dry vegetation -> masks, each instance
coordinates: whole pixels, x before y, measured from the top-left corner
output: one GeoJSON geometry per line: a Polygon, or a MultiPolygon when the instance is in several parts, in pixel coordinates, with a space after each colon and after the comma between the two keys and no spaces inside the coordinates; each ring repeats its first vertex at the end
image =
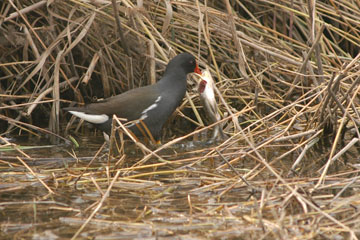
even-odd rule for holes
{"type": "MultiPolygon", "coordinates": [[[[360,2],[353,0],[311,1],[237,1],[135,1],[119,0],[115,14],[113,2],[104,0],[69,0],[65,1],[5,0],[0,5],[0,79],[1,109],[0,113],[3,147],[13,147],[17,153],[11,157],[1,154],[1,173],[9,175],[28,172],[35,177],[27,182],[41,184],[48,192],[31,200],[54,198],[53,211],[64,212],[67,217],[59,218],[61,225],[75,226],[66,236],[75,238],[92,228],[101,230],[88,231],[89,236],[158,239],[201,239],[205,238],[224,239],[358,239],[360,235],[359,155],[358,151],[360,118],[359,92],[360,2]],[[143,156],[131,160],[124,145],[117,143],[119,155],[109,154],[104,168],[94,167],[93,162],[99,161],[97,153],[87,167],[75,165],[55,169],[48,165],[33,168],[27,165],[37,160],[14,143],[6,142],[5,134],[15,135],[48,136],[54,142],[65,142],[65,124],[70,118],[60,108],[76,102],[87,102],[155,82],[169,58],[182,51],[188,51],[198,58],[202,67],[208,66],[217,82],[219,105],[228,139],[211,146],[187,147],[187,142],[200,136],[207,129],[195,85],[196,76],[189,79],[189,90],[185,100],[168,128],[177,129],[186,127],[186,131],[165,131],[167,142],[153,151],[139,142],[135,144],[143,156]],[[61,190],[79,187],[102,193],[85,207],[63,202],[61,190]],[[121,206],[121,211],[114,214],[114,206],[121,206]],[[173,150],[179,145],[184,146],[182,151],[173,150]]],[[[29,186],[23,182],[18,189],[5,184],[0,192],[9,194],[29,186]]],[[[11,222],[3,215],[1,227],[11,233],[12,224],[26,224],[11,222]]],[[[23,227],[23,236],[31,236],[34,229],[23,227]]],[[[75,126],[73,118],[66,127],[73,132],[75,126]]],[[[3,202],[2,206],[5,210],[12,205],[3,202]]],[[[39,202],[38,211],[46,209],[39,202]]],[[[3,182],[15,181],[7,178],[3,182]]]]}

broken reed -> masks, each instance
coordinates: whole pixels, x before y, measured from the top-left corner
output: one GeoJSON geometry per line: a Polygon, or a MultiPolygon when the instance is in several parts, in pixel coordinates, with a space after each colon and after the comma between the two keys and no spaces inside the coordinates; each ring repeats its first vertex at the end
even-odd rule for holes
{"type": "MultiPolygon", "coordinates": [[[[186,139],[190,139],[209,127],[202,128],[168,142],[154,150],[137,143],[144,155],[132,167],[124,168],[124,158],[117,159],[114,167],[97,173],[108,177],[84,180],[92,163],[78,176],[80,181],[90,181],[110,190],[112,185],[106,184],[116,180],[130,182],[141,177],[164,176],[165,180],[174,179],[174,188],[188,180],[200,181],[189,193],[213,191],[217,198],[219,206],[227,206],[222,197],[233,191],[249,197],[243,178],[254,188],[262,190],[262,197],[255,194],[255,199],[241,202],[245,206],[254,206],[257,211],[250,211],[240,216],[233,213],[238,225],[259,224],[263,229],[249,230],[253,236],[263,236],[277,229],[286,237],[311,238],[320,228],[324,236],[347,233],[354,238],[355,223],[345,218],[357,200],[351,196],[347,198],[340,195],[359,180],[353,176],[357,171],[346,165],[334,175],[330,168],[336,160],[344,160],[359,139],[359,35],[357,25],[360,9],[353,1],[311,1],[306,5],[299,1],[158,1],[132,1],[124,0],[117,4],[99,1],[94,5],[81,1],[40,1],[36,3],[24,0],[19,2],[5,1],[1,4],[0,37],[1,57],[0,68],[1,114],[3,132],[10,133],[26,132],[32,135],[47,134],[56,136],[63,135],[64,126],[59,124],[65,120],[61,107],[72,102],[90,102],[95,97],[106,97],[154,82],[168,60],[178,52],[188,51],[199,58],[202,65],[208,66],[217,82],[219,105],[228,139],[213,147],[191,150],[163,157],[160,151],[186,139]],[[216,173],[175,169],[185,165],[192,169],[212,159],[217,160],[216,173]],[[314,149],[324,138],[329,140],[330,150],[325,150],[325,157],[314,156],[314,149]],[[109,178],[111,172],[132,175],[129,177],[109,178]],[[300,219],[312,219],[319,224],[310,225],[300,219]],[[330,197],[326,194],[340,188],[339,194],[330,197]],[[284,167],[283,159],[291,159],[291,166],[284,167]],[[140,176],[134,171],[140,169],[147,171],[140,176]],[[316,199],[317,206],[308,194],[312,193],[316,199]],[[246,167],[239,169],[240,163],[245,163],[246,167]],[[298,210],[295,217],[291,214],[294,209],[298,210]],[[157,163],[147,162],[154,158],[157,163]],[[270,209],[281,209],[277,213],[270,209]],[[282,216],[281,223],[276,221],[282,216]],[[323,164],[316,164],[325,159],[323,164]]],[[[201,126],[204,121],[197,92],[194,91],[195,79],[190,79],[188,94],[178,113],[181,117],[201,126]],[[195,120],[188,117],[191,110],[197,114],[195,120]]],[[[193,208],[192,201],[188,199],[190,210],[187,218],[202,219],[202,214],[223,215],[218,206],[206,211],[200,207],[193,208]]],[[[20,162],[28,168],[22,159],[32,159],[17,147],[20,162]]],[[[64,170],[60,180],[73,177],[64,170]]],[[[119,150],[123,152],[123,145],[119,145],[119,150]]],[[[53,189],[42,182],[47,189],[53,189]]]]}
{"type": "MultiPolygon", "coordinates": [[[[163,69],[167,61],[178,52],[187,51],[199,57],[201,64],[208,65],[217,81],[220,109],[224,117],[229,116],[226,127],[227,133],[235,138],[249,138],[254,143],[264,138],[278,138],[304,131],[316,130],[306,139],[332,134],[336,137],[333,146],[334,151],[340,140],[344,140],[346,131],[350,129],[358,135],[359,120],[358,95],[359,86],[357,56],[359,32],[353,27],[354,21],[350,16],[359,14],[358,8],[340,10],[319,0],[315,5],[305,6],[298,2],[279,1],[275,3],[264,1],[236,3],[208,1],[206,6],[203,2],[173,2],[155,3],[150,1],[140,2],[123,1],[119,4],[100,2],[96,6],[79,1],[54,2],[46,6],[45,0],[34,4],[30,1],[23,1],[19,7],[10,1],[2,3],[2,10],[6,18],[1,20],[4,48],[12,47],[11,54],[3,53],[0,68],[3,76],[1,85],[4,101],[2,119],[8,121],[8,125],[1,125],[6,132],[22,130],[34,134],[47,121],[51,134],[42,127],[40,133],[60,135],[60,123],[64,118],[61,106],[68,105],[70,101],[83,102],[93,101],[93,97],[107,97],[137,87],[153,83],[157,77],[156,70],[163,69]],[[340,22],[341,17],[347,20],[340,22]]],[[[193,79],[190,83],[189,94],[179,111],[190,106],[197,119],[190,120],[200,126],[204,124],[203,116],[199,114],[196,106],[200,106],[193,79]]]]}
{"type": "MultiPolygon", "coordinates": [[[[198,57],[202,65],[208,66],[217,82],[219,106],[224,119],[226,132],[231,136],[230,141],[242,140],[253,148],[257,145],[262,148],[281,138],[295,136],[291,152],[329,134],[334,138],[330,159],[334,157],[340,142],[344,140],[348,129],[359,138],[359,87],[357,53],[359,32],[352,27],[354,22],[350,14],[357,16],[359,9],[339,9],[320,1],[305,6],[298,2],[279,1],[275,3],[264,1],[237,3],[211,1],[205,2],[173,2],[155,3],[151,1],[142,2],[122,1],[121,4],[100,2],[96,6],[79,1],[54,2],[46,6],[44,0],[34,4],[30,1],[24,1],[22,6],[16,6],[10,1],[1,5],[6,18],[1,21],[4,47],[13,46],[12,55],[3,54],[0,68],[3,74],[1,86],[5,103],[2,107],[6,111],[0,116],[10,124],[1,126],[8,132],[21,130],[34,134],[39,131],[57,138],[62,133],[60,123],[65,120],[61,107],[73,101],[86,102],[120,93],[132,88],[151,84],[157,79],[156,71],[163,69],[167,61],[178,52],[187,51],[198,57]],[[50,131],[42,127],[46,121],[50,131]],[[299,132],[309,133],[298,137],[299,132]],[[340,22],[340,16],[348,20],[340,22]]],[[[180,115],[199,126],[204,125],[204,115],[198,113],[200,104],[193,77],[190,81],[187,97],[180,108],[180,115]],[[195,119],[189,118],[187,108],[191,108],[195,115],[195,119]]],[[[66,129],[73,125],[71,120],[66,129]]]]}

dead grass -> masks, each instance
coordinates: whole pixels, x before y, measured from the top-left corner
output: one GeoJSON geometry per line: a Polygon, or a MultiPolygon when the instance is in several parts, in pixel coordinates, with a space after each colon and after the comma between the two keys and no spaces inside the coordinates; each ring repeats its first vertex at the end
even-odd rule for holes
{"type": "MultiPolygon", "coordinates": [[[[60,107],[77,102],[89,102],[95,97],[107,97],[137,87],[153,83],[169,59],[177,53],[187,51],[195,55],[203,67],[208,66],[217,82],[219,105],[228,139],[213,147],[201,146],[195,150],[182,142],[196,138],[211,127],[204,127],[198,94],[194,91],[195,79],[189,79],[189,90],[176,118],[187,124],[194,123],[201,128],[176,138],[167,131],[168,142],[153,150],[135,140],[142,157],[131,165],[123,143],[111,143],[121,155],[109,154],[103,170],[91,171],[92,165],[58,169],[33,169],[28,163],[37,159],[4,139],[2,148],[11,147],[18,151],[14,158],[2,159],[2,169],[9,174],[14,162],[23,166],[34,176],[31,182],[39,182],[52,195],[61,194],[61,183],[79,184],[84,188],[94,188],[101,194],[83,213],[87,220],[78,219],[74,213],[58,219],[64,224],[75,222],[78,227],[69,234],[75,238],[91,224],[103,224],[107,229],[119,226],[130,234],[143,233],[142,237],[177,236],[200,238],[325,239],[357,239],[359,235],[358,153],[360,116],[359,111],[359,57],[360,32],[357,26],[360,18],[360,5],[355,1],[309,1],[308,6],[301,1],[134,1],[122,0],[115,15],[112,1],[9,1],[0,4],[0,61],[1,127],[5,134],[47,135],[54,141],[63,142],[65,116],[60,107]],[[135,207],[135,217],[111,216],[111,208],[106,204],[123,205],[121,193],[141,202],[124,207],[124,212],[130,214],[135,207]]],[[[78,213],[81,207],[73,207],[59,212],[78,213]]],[[[11,192],[14,188],[8,187],[2,192],[11,192]]],[[[75,124],[70,121],[67,129],[75,124]]],[[[93,159],[98,160],[98,152],[93,159]]]]}

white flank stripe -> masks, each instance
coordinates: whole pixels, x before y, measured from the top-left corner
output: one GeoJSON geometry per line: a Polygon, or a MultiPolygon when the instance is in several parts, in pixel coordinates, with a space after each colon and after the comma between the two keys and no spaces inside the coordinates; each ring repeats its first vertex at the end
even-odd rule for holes
{"type": "MultiPolygon", "coordinates": [[[[135,125],[135,124],[139,124],[141,122],[138,120],[136,121],[135,122],[128,125],[126,126],[129,128],[135,125]]],[[[144,114],[140,117],[140,120],[143,120],[147,118],[148,116],[146,113],[144,114]]]]}
{"type": "Polygon", "coordinates": [[[155,103],[158,103],[161,99],[161,94],[155,101],[155,103]]]}
{"type": "Polygon", "coordinates": [[[128,125],[125,127],[129,128],[135,125],[135,123],[132,123],[128,125]]]}
{"type": "Polygon", "coordinates": [[[136,124],[140,123],[140,121],[139,120],[145,120],[148,116],[147,112],[153,110],[151,109],[155,109],[158,105],[157,103],[161,100],[161,96],[159,96],[155,101],[155,103],[149,106],[149,107],[142,111],[142,114],[140,118],[136,121],[135,122],[128,125],[127,126],[128,128],[132,127],[136,124]]]}
{"type": "Polygon", "coordinates": [[[147,118],[148,116],[146,113],[144,114],[140,117],[140,120],[143,120],[147,118]]]}
{"type": "Polygon", "coordinates": [[[107,121],[108,121],[109,117],[105,114],[98,115],[92,114],[87,114],[82,112],[74,111],[69,111],[70,113],[74,115],[91,123],[96,124],[101,124],[107,121]]]}
{"type": "Polygon", "coordinates": [[[144,118],[143,116],[139,119],[143,119],[142,120],[146,118],[147,117],[146,113],[151,110],[156,108],[158,105],[157,103],[161,100],[161,96],[159,96],[155,101],[155,103],[149,106],[149,107],[142,111],[142,114],[146,115],[144,118]]]}
{"type": "Polygon", "coordinates": [[[155,103],[149,106],[149,107],[142,111],[142,114],[145,114],[149,111],[157,107],[157,103],[155,103]]]}

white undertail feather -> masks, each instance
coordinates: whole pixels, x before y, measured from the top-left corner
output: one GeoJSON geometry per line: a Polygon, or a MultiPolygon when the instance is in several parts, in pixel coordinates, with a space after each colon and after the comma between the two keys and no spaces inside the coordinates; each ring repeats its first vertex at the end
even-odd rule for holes
{"type": "Polygon", "coordinates": [[[96,124],[100,124],[104,123],[109,120],[109,117],[105,114],[98,115],[92,114],[87,114],[83,112],[75,111],[69,111],[70,113],[74,115],[91,123],[96,124]]]}

